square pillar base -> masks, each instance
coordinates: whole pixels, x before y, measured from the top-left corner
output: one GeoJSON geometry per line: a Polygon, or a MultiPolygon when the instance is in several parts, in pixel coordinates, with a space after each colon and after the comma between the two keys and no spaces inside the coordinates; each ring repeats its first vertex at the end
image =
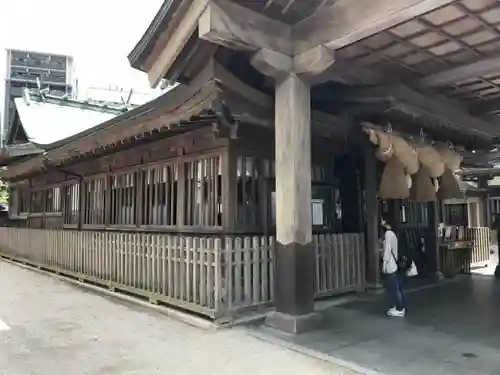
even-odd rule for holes
{"type": "Polygon", "coordinates": [[[265,322],[266,325],[275,329],[291,334],[298,334],[313,330],[317,328],[321,324],[323,317],[320,313],[314,312],[307,314],[295,316],[277,312],[275,312],[268,316],[265,322]]]}

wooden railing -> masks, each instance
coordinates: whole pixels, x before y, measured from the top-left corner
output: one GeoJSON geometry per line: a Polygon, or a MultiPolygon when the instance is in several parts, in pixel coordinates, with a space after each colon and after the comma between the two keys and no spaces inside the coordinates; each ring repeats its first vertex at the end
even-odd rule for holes
{"type": "Polygon", "coordinates": [[[472,228],[466,228],[466,232],[465,234],[466,240],[471,241],[473,246],[472,257],[472,264],[475,265],[489,262],[490,255],[491,233],[489,228],[483,227],[474,227],[472,228]]]}
{"type": "MultiPolygon", "coordinates": [[[[270,237],[230,237],[222,239],[215,237],[193,237],[159,234],[13,228],[0,228],[0,255],[51,271],[110,288],[148,297],[151,302],[163,302],[207,316],[215,320],[230,319],[235,313],[245,309],[273,304],[273,259],[274,239],[270,237]]],[[[365,263],[363,234],[327,234],[314,237],[316,258],[315,287],[317,298],[347,291],[364,289],[365,283],[365,263]]]]}
{"type": "Polygon", "coordinates": [[[352,234],[323,234],[313,236],[316,257],[315,278],[315,291],[317,297],[324,297],[351,291],[360,291],[366,287],[366,274],[365,269],[366,263],[364,239],[364,234],[360,233],[352,234]]]}

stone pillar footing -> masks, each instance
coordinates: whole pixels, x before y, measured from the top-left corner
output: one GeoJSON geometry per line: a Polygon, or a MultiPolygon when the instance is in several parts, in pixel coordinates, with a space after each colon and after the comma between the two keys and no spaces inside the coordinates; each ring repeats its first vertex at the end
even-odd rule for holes
{"type": "Polygon", "coordinates": [[[434,277],[433,277],[436,282],[438,282],[444,279],[445,277],[441,271],[437,271],[434,275],[434,277]]]}
{"type": "Polygon", "coordinates": [[[499,263],[496,267],[495,272],[494,274],[496,278],[500,278],[500,265],[499,263]]]}
{"type": "Polygon", "coordinates": [[[267,317],[265,324],[270,327],[290,334],[298,334],[313,330],[317,328],[321,323],[324,317],[318,312],[314,312],[307,314],[295,316],[282,313],[278,312],[274,312],[267,317]]]}

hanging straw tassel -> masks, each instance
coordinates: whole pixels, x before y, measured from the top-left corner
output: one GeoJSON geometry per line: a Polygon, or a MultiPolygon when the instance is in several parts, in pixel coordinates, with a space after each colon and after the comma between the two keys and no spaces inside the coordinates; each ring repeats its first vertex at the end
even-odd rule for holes
{"type": "Polygon", "coordinates": [[[421,164],[418,171],[413,177],[413,182],[412,187],[410,190],[410,200],[419,202],[423,202],[434,201],[436,198],[436,191],[427,167],[421,164]]]}
{"type": "Polygon", "coordinates": [[[444,163],[441,154],[437,152],[435,148],[429,145],[425,145],[417,148],[418,158],[421,164],[428,168],[429,177],[436,178],[442,175],[444,171],[444,163]]]}
{"type": "Polygon", "coordinates": [[[463,194],[460,188],[459,182],[457,178],[453,172],[449,169],[445,167],[445,171],[439,179],[439,189],[436,196],[440,199],[444,199],[463,198],[463,194]]]}
{"type": "Polygon", "coordinates": [[[377,132],[378,143],[378,147],[376,152],[376,156],[379,160],[383,162],[387,162],[393,156],[394,152],[392,141],[392,136],[384,132],[377,132]]]}
{"type": "Polygon", "coordinates": [[[364,127],[363,130],[368,136],[370,142],[375,145],[378,145],[379,140],[378,139],[377,132],[373,129],[364,127]]]}
{"type": "Polygon", "coordinates": [[[453,150],[446,146],[441,146],[438,150],[438,151],[441,155],[443,161],[445,165],[450,171],[454,172],[458,170],[459,170],[461,162],[462,162],[463,158],[462,156],[453,150]]]}
{"type": "Polygon", "coordinates": [[[417,153],[414,147],[413,147],[406,142],[406,140],[401,137],[397,136],[392,136],[392,144],[394,149],[394,153],[402,163],[405,167],[406,171],[411,175],[417,173],[419,166],[419,162],[417,153]]]}
{"type": "Polygon", "coordinates": [[[379,198],[383,200],[394,199],[403,199],[409,196],[410,189],[409,189],[404,165],[396,157],[392,157],[386,164],[381,178],[381,182],[379,188],[379,198]]]}

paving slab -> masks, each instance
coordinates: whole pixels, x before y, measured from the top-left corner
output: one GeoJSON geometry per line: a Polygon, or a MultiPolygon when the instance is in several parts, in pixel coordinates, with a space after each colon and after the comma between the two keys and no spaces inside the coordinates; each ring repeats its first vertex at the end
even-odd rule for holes
{"type": "Polygon", "coordinates": [[[54,278],[1,261],[0,262],[0,375],[155,375],[164,374],[265,375],[298,374],[325,375],[357,375],[352,371],[327,362],[272,344],[249,335],[244,327],[212,331],[196,328],[135,304],[87,291],[54,278]]]}
{"type": "Polygon", "coordinates": [[[404,319],[387,318],[384,313],[387,306],[385,296],[380,295],[361,298],[324,310],[325,319],[320,330],[297,336],[288,336],[262,326],[254,326],[249,328],[263,335],[307,349],[346,363],[354,363],[363,368],[389,375],[420,375],[424,374],[441,375],[500,375],[500,281],[492,277],[478,276],[464,276],[450,282],[445,282],[436,287],[428,288],[407,295],[408,313],[404,319]]]}

